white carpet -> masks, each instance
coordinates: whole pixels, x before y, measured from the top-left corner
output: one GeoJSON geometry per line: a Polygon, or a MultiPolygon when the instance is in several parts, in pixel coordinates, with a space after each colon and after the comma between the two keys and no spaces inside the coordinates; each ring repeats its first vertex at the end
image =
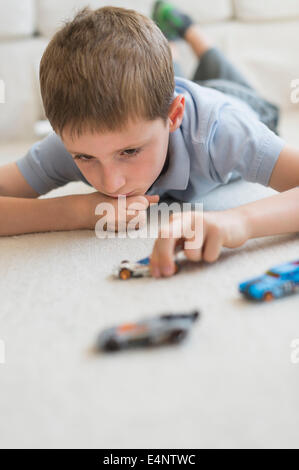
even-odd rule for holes
{"type": "MultiPolygon", "coordinates": [[[[299,296],[294,296],[265,305],[254,305],[242,299],[236,288],[240,281],[263,272],[274,264],[298,258],[299,246],[298,234],[254,240],[235,250],[224,250],[219,261],[211,265],[188,263],[178,275],[170,279],[138,279],[126,282],[114,281],[110,276],[113,265],[124,258],[137,259],[151,253],[152,239],[97,240],[93,231],[73,231],[0,238],[1,280],[0,339],[5,341],[6,363],[0,365],[0,447],[182,448],[241,447],[298,447],[298,412],[299,364],[291,364],[291,341],[299,336],[299,296]],[[169,311],[179,312],[195,308],[202,310],[202,316],[183,345],[152,350],[140,350],[92,358],[86,353],[101,329],[115,324],[169,311]]],[[[217,190],[205,200],[205,209],[230,207],[271,194],[271,190],[240,181],[217,190]]],[[[28,146],[1,146],[0,164],[16,159],[28,146]]],[[[90,190],[81,183],[73,183],[53,193],[49,196],[90,190]]]]}

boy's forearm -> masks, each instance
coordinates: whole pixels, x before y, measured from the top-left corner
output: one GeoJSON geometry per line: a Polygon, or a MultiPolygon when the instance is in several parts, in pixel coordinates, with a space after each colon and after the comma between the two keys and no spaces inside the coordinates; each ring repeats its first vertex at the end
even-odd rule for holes
{"type": "Polygon", "coordinates": [[[275,235],[286,233],[299,232],[299,188],[293,188],[293,189],[239,207],[231,210],[237,212],[240,216],[244,218],[247,228],[248,234],[248,238],[254,238],[266,236],[275,235]]]}
{"type": "Polygon", "coordinates": [[[85,228],[84,218],[81,209],[81,202],[80,195],[71,195],[62,197],[39,199],[20,198],[10,197],[0,197],[0,236],[21,234],[38,232],[57,231],[81,229],[85,228]]]}

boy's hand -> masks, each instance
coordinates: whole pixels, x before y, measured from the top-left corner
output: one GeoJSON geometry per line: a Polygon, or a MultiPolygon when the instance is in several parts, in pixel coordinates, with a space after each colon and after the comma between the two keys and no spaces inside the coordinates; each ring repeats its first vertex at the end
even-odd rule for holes
{"type": "Polygon", "coordinates": [[[82,197],[83,205],[80,210],[84,212],[82,215],[84,218],[84,227],[88,229],[95,229],[96,223],[101,218],[100,215],[104,215],[107,221],[104,229],[117,232],[120,224],[121,231],[125,231],[130,221],[131,220],[138,215],[140,222],[138,228],[140,228],[146,223],[146,209],[152,204],[158,203],[159,199],[159,195],[143,195],[126,197],[125,203],[123,207],[125,208],[124,214],[118,214],[118,199],[106,196],[99,192],[94,192],[89,194],[79,195],[82,197]],[[103,203],[112,205],[112,209],[111,214],[115,215],[115,217],[110,217],[109,212],[105,213],[102,213],[101,206],[99,206],[100,210],[96,210],[96,206],[103,203]],[[125,214],[125,220],[123,217],[125,214]]]}
{"type": "Polygon", "coordinates": [[[174,255],[178,248],[183,248],[186,257],[192,261],[198,261],[203,260],[208,262],[212,262],[217,260],[220,254],[222,246],[230,248],[234,248],[240,246],[246,242],[249,237],[249,233],[246,215],[236,209],[224,211],[200,213],[201,212],[189,212],[190,217],[191,227],[184,227],[184,220],[188,219],[183,213],[173,214],[170,218],[168,231],[162,227],[156,240],[150,260],[150,267],[153,277],[168,276],[174,275],[175,270],[174,255]],[[197,248],[188,247],[187,242],[191,242],[197,248]],[[177,233],[183,235],[178,237],[177,233]],[[166,238],[165,234],[170,235],[166,238]]]}

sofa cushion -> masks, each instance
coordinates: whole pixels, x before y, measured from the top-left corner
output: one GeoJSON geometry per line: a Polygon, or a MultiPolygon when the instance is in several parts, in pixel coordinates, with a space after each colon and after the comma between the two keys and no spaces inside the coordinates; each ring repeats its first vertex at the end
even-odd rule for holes
{"type": "Polygon", "coordinates": [[[196,22],[201,23],[209,23],[228,20],[232,18],[233,14],[233,5],[231,0],[209,0],[208,2],[205,0],[184,0],[184,3],[180,0],[171,0],[171,3],[177,6],[187,12],[196,22]]]}
{"type": "Polygon", "coordinates": [[[35,39],[16,40],[0,43],[0,76],[5,84],[5,103],[0,103],[0,139],[26,138],[31,138],[33,134],[34,123],[40,118],[40,112],[41,108],[39,86],[37,76],[37,70],[39,61],[46,44],[45,40],[41,38],[33,38],[35,39]]]}
{"type": "Polygon", "coordinates": [[[234,0],[235,12],[236,18],[245,21],[258,21],[273,20],[290,19],[299,18],[299,0],[262,0],[264,1],[256,0],[234,0]]]}
{"type": "MultiPolygon", "coordinates": [[[[76,10],[80,9],[87,5],[87,2],[84,0],[65,0],[62,2],[58,0],[51,0],[50,2],[47,0],[37,0],[37,29],[40,34],[44,36],[50,37],[62,26],[64,21],[69,19],[73,17],[76,10]]],[[[89,5],[92,6],[93,1],[88,1],[89,5]]],[[[96,3],[99,5],[99,2],[96,3]]]]}
{"type": "MultiPolygon", "coordinates": [[[[37,0],[37,28],[40,34],[48,37],[52,36],[57,29],[62,26],[64,20],[72,18],[76,10],[82,8],[88,4],[92,8],[98,8],[109,5],[133,9],[150,16],[153,4],[153,0],[111,0],[106,2],[97,0],[89,0],[89,3],[84,0],[52,0],[37,0]]],[[[210,22],[226,20],[232,17],[233,12],[231,0],[210,0],[208,3],[203,0],[185,0],[183,6],[181,0],[172,0],[172,3],[183,9],[192,16],[195,21],[200,22],[210,22]]]]}
{"type": "Polygon", "coordinates": [[[22,36],[29,36],[34,33],[35,25],[35,0],[2,0],[1,3],[0,26],[0,39],[7,38],[12,38],[22,36]]]}

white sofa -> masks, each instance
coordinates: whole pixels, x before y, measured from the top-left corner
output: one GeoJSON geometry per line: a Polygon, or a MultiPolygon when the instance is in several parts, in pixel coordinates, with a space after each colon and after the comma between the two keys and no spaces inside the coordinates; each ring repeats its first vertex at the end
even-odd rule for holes
{"type": "MultiPolygon", "coordinates": [[[[283,111],[283,118],[287,120],[287,138],[296,143],[296,133],[295,122],[299,108],[299,104],[291,103],[291,82],[299,77],[299,0],[268,0],[261,2],[257,0],[211,0],[207,3],[203,0],[186,0],[182,2],[174,0],[175,4],[184,8],[199,23],[210,32],[216,43],[240,68],[263,95],[281,106],[283,111]]],[[[38,71],[40,57],[50,38],[57,28],[79,8],[87,4],[95,8],[108,4],[132,8],[149,15],[153,2],[149,0],[118,0],[114,1],[86,0],[21,0],[0,0],[0,80],[4,81],[6,90],[5,103],[0,105],[0,140],[34,138],[33,130],[35,122],[44,116],[39,90],[38,71]]],[[[179,47],[183,50],[182,64],[187,77],[191,76],[197,60],[183,40],[179,47]]]]}

